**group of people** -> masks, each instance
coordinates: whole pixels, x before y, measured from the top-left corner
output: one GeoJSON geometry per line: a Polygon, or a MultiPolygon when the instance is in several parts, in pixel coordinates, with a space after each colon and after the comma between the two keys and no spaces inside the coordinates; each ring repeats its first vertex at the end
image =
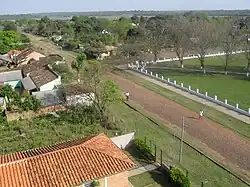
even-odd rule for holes
{"type": "MultiPolygon", "coordinates": [[[[199,114],[199,115],[198,119],[201,120],[202,119],[204,114],[203,110],[200,109],[199,114]]],[[[130,93],[128,92],[125,93],[126,99],[126,101],[129,101],[130,93]]]]}

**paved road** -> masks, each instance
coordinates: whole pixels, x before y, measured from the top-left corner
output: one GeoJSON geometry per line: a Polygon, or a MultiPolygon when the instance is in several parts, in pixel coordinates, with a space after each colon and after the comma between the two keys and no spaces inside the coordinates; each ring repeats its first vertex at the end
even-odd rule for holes
{"type": "Polygon", "coordinates": [[[202,120],[197,120],[197,113],[193,112],[182,106],[143,87],[138,85],[133,82],[126,79],[118,75],[110,74],[111,78],[116,81],[119,85],[122,91],[127,91],[131,93],[131,100],[139,104],[146,110],[157,115],[161,118],[167,121],[171,118],[171,123],[176,125],[181,126],[182,122],[181,116],[186,116],[185,127],[186,125],[186,132],[195,138],[198,139],[212,149],[224,157],[226,162],[231,162],[237,165],[241,168],[245,170],[250,171],[250,140],[239,136],[234,133],[228,129],[224,128],[219,124],[206,118],[202,120]]]}

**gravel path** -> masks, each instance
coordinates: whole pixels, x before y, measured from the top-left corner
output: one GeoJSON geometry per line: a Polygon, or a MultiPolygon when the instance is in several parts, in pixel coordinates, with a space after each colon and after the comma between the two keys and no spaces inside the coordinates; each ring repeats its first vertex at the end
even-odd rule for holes
{"type": "Polygon", "coordinates": [[[135,83],[120,76],[112,74],[109,75],[115,80],[119,85],[122,91],[128,91],[131,95],[131,99],[142,106],[146,110],[153,113],[157,114],[161,118],[174,124],[181,126],[182,122],[182,116],[186,116],[185,125],[185,131],[193,137],[198,139],[209,147],[217,152],[225,158],[225,161],[228,161],[234,163],[244,170],[250,171],[250,141],[235,134],[231,131],[212,121],[206,118],[202,120],[197,120],[197,113],[193,112],[186,108],[151,91],[147,89],[136,84],[135,83]]]}

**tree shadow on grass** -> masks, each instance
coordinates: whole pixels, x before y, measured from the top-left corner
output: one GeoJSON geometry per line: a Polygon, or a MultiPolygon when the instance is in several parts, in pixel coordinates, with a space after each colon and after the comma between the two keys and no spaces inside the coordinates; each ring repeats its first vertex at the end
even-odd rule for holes
{"type": "Polygon", "coordinates": [[[169,176],[165,173],[163,173],[160,169],[156,169],[156,170],[151,171],[148,173],[152,176],[151,177],[154,181],[154,182],[163,187],[172,187],[172,186],[169,181],[169,176]]]}
{"type": "Polygon", "coordinates": [[[136,148],[134,144],[131,145],[125,149],[125,151],[132,160],[136,163],[137,167],[146,166],[144,165],[152,164],[152,161],[147,160],[144,155],[141,154],[136,148]]]}

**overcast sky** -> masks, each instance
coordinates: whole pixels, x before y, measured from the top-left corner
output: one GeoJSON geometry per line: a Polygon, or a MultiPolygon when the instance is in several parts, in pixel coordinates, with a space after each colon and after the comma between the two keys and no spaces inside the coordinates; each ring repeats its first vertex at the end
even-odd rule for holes
{"type": "Polygon", "coordinates": [[[123,10],[197,10],[201,9],[205,10],[232,9],[250,9],[250,0],[1,0],[0,10],[0,14],[11,14],[30,13],[53,12],[67,12],[100,11],[123,10]]]}

